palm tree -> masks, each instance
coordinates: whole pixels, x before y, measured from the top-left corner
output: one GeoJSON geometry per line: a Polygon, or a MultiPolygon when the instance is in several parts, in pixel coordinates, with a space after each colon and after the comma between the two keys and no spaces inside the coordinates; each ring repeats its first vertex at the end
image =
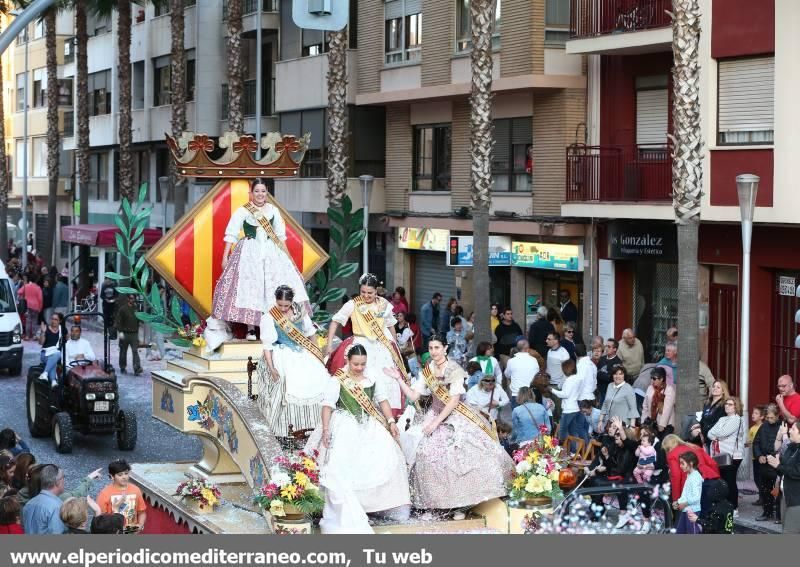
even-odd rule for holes
{"type": "Polygon", "coordinates": [[[118,27],[117,31],[118,49],[119,125],[119,185],[121,198],[134,199],[132,156],[132,115],[131,70],[130,53],[132,16],[130,0],[117,0],[118,27]]]}
{"type": "MultiPolygon", "coordinates": [[[[76,62],[76,93],[77,137],[76,149],[77,167],[78,195],[80,204],[79,219],[79,224],[88,224],[89,180],[89,148],[90,144],[89,131],[88,84],[88,61],[87,54],[88,42],[87,19],[87,0],[74,0],[74,12],[77,47],[76,62]]],[[[89,290],[90,246],[79,246],[79,290],[89,290]]]]}
{"type": "MultiPolygon", "coordinates": [[[[186,92],[185,75],[186,71],[184,37],[185,30],[184,13],[185,0],[169,0],[171,12],[170,18],[171,38],[170,98],[171,102],[171,124],[173,138],[178,139],[187,126],[186,111],[186,92]]],[[[185,207],[184,183],[179,181],[175,164],[170,159],[170,174],[172,178],[172,185],[175,189],[174,198],[174,217],[176,221],[183,216],[185,207]]]]}
{"type": "Polygon", "coordinates": [[[679,354],[681,363],[681,379],[677,385],[677,413],[683,420],[700,407],[697,383],[699,362],[698,345],[698,249],[702,180],[702,161],[703,143],[701,133],[699,93],[700,73],[698,58],[700,27],[700,12],[697,0],[673,0],[673,53],[674,57],[673,80],[673,163],[672,170],[673,204],[676,216],[679,257],[678,301],[679,354]]]}
{"type": "Polygon", "coordinates": [[[47,166],[49,186],[48,191],[48,205],[47,238],[40,244],[42,255],[47,266],[53,264],[53,254],[54,238],[56,231],[60,152],[59,120],[58,111],[58,72],[56,42],[56,22],[57,6],[53,6],[44,14],[46,54],[47,84],[47,166]]]}
{"type": "Polygon", "coordinates": [[[328,181],[327,196],[332,207],[338,207],[345,195],[347,184],[347,139],[348,123],[346,95],[347,91],[347,61],[346,54],[348,39],[348,27],[338,31],[329,33],[328,71],[327,76],[328,102],[327,122],[328,134],[328,181]]]}
{"type": "MultiPolygon", "coordinates": [[[[494,19],[496,0],[471,0],[470,12],[472,39],[471,60],[471,74],[472,78],[470,99],[471,111],[470,119],[471,197],[473,224],[473,284],[475,290],[488,290],[490,285],[488,261],[489,225],[489,213],[491,202],[491,186],[492,182],[491,159],[494,143],[491,115],[491,97],[493,60],[492,53],[492,26],[494,19]]],[[[490,310],[489,293],[475,293],[475,341],[487,341],[491,339],[490,310]]]]}
{"type": "MultiPolygon", "coordinates": [[[[0,89],[0,257],[4,261],[8,261],[8,249],[6,245],[8,238],[7,223],[9,184],[9,173],[7,168],[6,147],[5,148],[6,141],[4,124],[5,120],[4,111],[3,89],[0,89]]],[[[8,6],[5,0],[0,0],[0,13],[5,18],[8,14],[8,6]]],[[[2,54],[0,54],[0,79],[3,75],[2,64],[2,54]]]]}
{"type": "Polygon", "coordinates": [[[228,11],[227,15],[228,35],[227,63],[228,67],[228,115],[229,129],[237,134],[244,134],[244,118],[243,97],[244,93],[242,49],[242,0],[228,0],[228,11]]]}

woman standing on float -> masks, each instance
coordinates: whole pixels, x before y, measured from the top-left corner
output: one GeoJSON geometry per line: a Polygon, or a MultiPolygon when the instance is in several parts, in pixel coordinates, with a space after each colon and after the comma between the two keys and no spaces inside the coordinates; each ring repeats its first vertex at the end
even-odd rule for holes
{"type": "Polygon", "coordinates": [[[274,292],[275,305],[264,313],[260,323],[261,337],[264,349],[263,360],[258,372],[261,389],[259,401],[267,422],[275,436],[287,437],[290,424],[296,432],[302,429],[313,429],[319,424],[323,394],[331,379],[323,363],[324,355],[315,342],[316,330],[309,316],[294,302],[294,290],[289,286],[281,285],[274,292]]]}
{"type": "MultiPolygon", "coordinates": [[[[444,338],[435,333],[430,339],[428,347],[431,359],[422,371],[423,379],[416,382],[413,388],[407,386],[396,369],[387,369],[386,373],[396,379],[401,389],[410,400],[415,401],[422,395],[432,395],[432,404],[419,425],[413,427],[403,434],[403,446],[411,468],[410,479],[415,507],[429,509],[465,509],[489,499],[507,495],[506,482],[510,480],[514,467],[513,462],[498,441],[496,432],[492,424],[463,402],[465,371],[457,364],[447,358],[444,338]]],[[[456,514],[463,517],[463,511],[456,514]]]]}
{"type": "MultiPolygon", "coordinates": [[[[368,372],[379,380],[385,380],[383,369],[389,367],[398,369],[406,379],[405,364],[397,344],[393,306],[389,301],[377,295],[377,288],[380,282],[374,274],[364,274],[359,279],[359,296],[347,302],[332,318],[328,332],[327,352],[331,355],[327,368],[333,373],[345,364],[343,353],[350,344],[358,344],[365,347],[368,357],[368,372]],[[332,345],[332,341],[340,325],[345,325],[349,319],[352,325],[353,337],[344,341],[335,353],[332,345]]],[[[395,417],[399,416],[404,410],[400,387],[390,381],[388,385],[388,400],[395,417]]]]}
{"type": "Polygon", "coordinates": [[[278,209],[267,202],[268,194],[267,187],[261,179],[254,179],[251,185],[249,202],[234,212],[225,230],[222,266],[223,270],[214,290],[212,316],[222,321],[242,323],[248,326],[247,340],[256,340],[254,326],[258,325],[265,309],[274,304],[274,292],[280,284],[288,284],[295,292],[295,300],[306,313],[310,313],[309,299],[305,290],[304,281],[285,246],[286,234],[284,221],[278,209]],[[238,238],[243,231],[243,239],[238,238]]]}
{"type": "Polygon", "coordinates": [[[321,483],[326,489],[326,505],[320,525],[324,533],[351,533],[365,523],[356,521],[364,512],[377,513],[400,521],[407,520],[410,510],[410,498],[406,462],[398,443],[399,431],[387,400],[387,380],[370,372],[367,351],[363,345],[351,345],[346,354],[347,364],[329,379],[322,402],[321,423],[311,436],[305,448],[306,452],[318,449],[321,466],[321,483]]]}

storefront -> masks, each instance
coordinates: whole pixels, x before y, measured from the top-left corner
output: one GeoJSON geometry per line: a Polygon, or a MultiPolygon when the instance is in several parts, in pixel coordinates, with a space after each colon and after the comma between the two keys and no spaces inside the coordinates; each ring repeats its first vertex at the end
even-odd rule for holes
{"type": "Polygon", "coordinates": [[[409,255],[410,265],[410,285],[408,290],[409,300],[413,311],[418,313],[422,305],[431,299],[432,295],[437,292],[441,293],[445,301],[450,297],[457,297],[455,269],[446,266],[446,257],[448,246],[448,231],[441,229],[401,227],[397,229],[397,243],[399,248],[405,251],[409,255]]]}
{"type": "MultiPolygon", "coordinates": [[[[496,304],[502,306],[510,305],[511,287],[510,269],[511,263],[511,238],[507,236],[489,235],[489,255],[488,259],[490,282],[489,294],[490,304],[496,304]]],[[[473,237],[469,235],[458,235],[450,233],[448,241],[447,260],[447,265],[456,268],[471,268],[473,264],[473,237]]],[[[466,294],[474,297],[474,290],[466,294]]]]}

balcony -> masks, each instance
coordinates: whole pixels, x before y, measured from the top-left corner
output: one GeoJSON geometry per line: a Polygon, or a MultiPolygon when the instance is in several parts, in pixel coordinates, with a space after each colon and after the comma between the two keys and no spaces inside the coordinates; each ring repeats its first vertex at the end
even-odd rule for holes
{"type": "Polygon", "coordinates": [[[567,162],[566,199],[567,203],[594,202],[620,202],[651,203],[668,202],[672,200],[671,173],[671,149],[667,143],[630,146],[587,146],[580,144],[569,146],[566,153],[567,162]]]}
{"type": "Polygon", "coordinates": [[[582,53],[629,54],[668,50],[671,44],[671,19],[668,12],[672,8],[670,0],[571,0],[570,9],[570,39],[567,43],[567,53],[574,54],[582,53]]]}

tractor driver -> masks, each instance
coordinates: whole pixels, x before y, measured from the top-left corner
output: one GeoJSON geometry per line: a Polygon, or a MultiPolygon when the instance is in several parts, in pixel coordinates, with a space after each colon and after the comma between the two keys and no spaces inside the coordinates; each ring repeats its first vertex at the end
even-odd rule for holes
{"type": "Polygon", "coordinates": [[[66,352],[67,364],[69,365],[74,361],[84,360],[95,361],[96,357],[91,345],[87,339],[81,337],[81,327],[75,324],[71,329],[70,338],[66,344],[66,352]]]}

